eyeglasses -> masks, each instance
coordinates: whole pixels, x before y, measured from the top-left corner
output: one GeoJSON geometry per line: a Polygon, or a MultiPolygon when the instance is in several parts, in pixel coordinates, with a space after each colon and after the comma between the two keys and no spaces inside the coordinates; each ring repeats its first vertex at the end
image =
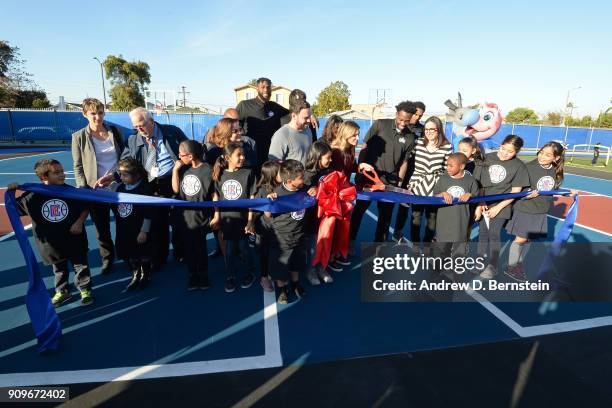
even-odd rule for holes
{"type": "Polygon", "coordinates": [[[435,128],[425,128],[424,131],[427,132],[436,132],[439,131],[435,128]]]}
{"type": "Polygon", "coordinates": [[[186,153],[181,154],[180,152],[178,156],[181,157],[190,156],[190,154],[186,153]]]}

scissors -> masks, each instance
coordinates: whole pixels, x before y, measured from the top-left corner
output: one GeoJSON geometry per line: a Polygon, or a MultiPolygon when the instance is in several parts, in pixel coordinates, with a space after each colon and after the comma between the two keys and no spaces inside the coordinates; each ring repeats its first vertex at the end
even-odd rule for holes
{"type": "Polygon", "coordinates": [[[362,174],[373,183],[365,188],[363,190],[375,192],[373,191],[395,192],[405,194],[412,194],[411,189],[405,189],[384,184],[380,179],[378,175],[375,170],[368,171],[370,170],[361,169],[359,172],[362,174]]]}

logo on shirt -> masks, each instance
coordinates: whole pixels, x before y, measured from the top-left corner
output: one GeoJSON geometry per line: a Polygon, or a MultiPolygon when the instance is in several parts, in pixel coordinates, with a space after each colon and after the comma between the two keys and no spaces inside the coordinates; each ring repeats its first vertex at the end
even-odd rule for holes
{"type": "Polygon", "coordinates": [[[495,164],[496,165],[491,165],[488,170],[489,170],[489,174],[491,182],[496,184],[501,182],[505,179],[507,174],[506,170],[503,166],[495,164]]]}
{"type": "Polygon", "coordinates": [[[234,180],[226,180],[222,185],[221,189],[224,197],[228,200],[235,200],[239,198],[242,194],[242,186],[238,181],[234,180]]]}
{"type": "Polygon", "coordinates": [[[452,186],[447,189],[447,193],[449,193],[453,198],[457,198],[458,199],[463,195],[465,194],[465,190],[460,186],[452,186]]]}
{"type": "Polygon", "coordinates": [[[553,177],[549,176],[544,176],[538,180],[536,187],[538,191],[548,191],[553,190],[553,189],[555,185],[555,181],[553,177]]]}
{"type": "Polygon", "coordinates": [[[302,220],[304,217],[305,213],[305,209],[300,209],[302,210],[292,212],[291,214],[291,218],[297,221],[302,220]]]}
{"type": "Polygon", "coordinates": [[[270,118],[274,116],[274,112],[273,111],[269,111],[268,113],[268,117],[270,118]]]}
{"type": "Polygon", "coordinates": [[[133,205],[128,203],[120,203],[117,208],[118,213],[121,218],[125,218],[129,216],[132,213],[133,209],[133,205]]]}
{"type": "Polygon", "coordinates": [[[45,219],[50,222],[54,222],[54,223],[63,221],[67,217],[69,213],[67,204],[62,200],[56,199],[52,199],[45,202],[42,207],[42,214],[45,219]]]}
{"type": "Polygon", "coordinates": [[[400,143],[405,144],[406,140],[404,137],[400,137],[398,140],[400,143]]]}
{"type": "Polygon", "coordinates": [[[464,170],[464,173],[469,175],[472,176],[472,173],[468,170],[464,170]]]}
{"type": "Polygon", "coordinates": [[[183,179],[181,183],[181,188],[184,194],[188,196],[193,196],[200,192],[201,188],[201,183],[198,177],[190,174],[191,175],[186,175],[183,179]]]}

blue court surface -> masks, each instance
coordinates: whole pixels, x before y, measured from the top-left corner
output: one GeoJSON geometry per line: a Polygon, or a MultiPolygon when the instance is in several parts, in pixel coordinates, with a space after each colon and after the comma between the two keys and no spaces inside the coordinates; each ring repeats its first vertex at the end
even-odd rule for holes
{"type": "MultiPolygon", "coordinates": [[[[274,293],[265,293],[258,284],[231,294],[224,293],[224,268],[220,258],[208,260],[213,287],[206,291],[186,292],[187,273],[184,265],[172,261],[154,274],[152,283],[146,290],[127,294],[121,292],[131,277],[124,263],[118,262],[110,275],[100,276],[100,262],[93,225],[88,220],[89,259],[93,274],[95,304],[89,307],[81,307],[73,288],[74,300],[57,309],[64,330],[60,350],[42,355],[35,353],[35,340],[24,302],[27,285],[27,273],[18,244],[9,234],[0,240],[0,385],[68,384],[172,377],[285,366],[294,362],[317,363],[409,352],[444,349],[580,330],[612,325],[612,303],[558,303],[555,309],[532,303],[492,303],[481,296],[471,303],[365,303],[361,301],[360,260],[359,252],[352,260],[353,264],[335,275],[333,284],[312,287],[302,278],[308,293],[306,299],[277,306],[274,293]]],[[[62,162],[66,170],[73,168],[69,151],[0,161],[0,186],[6,186],[10,181],[37,182],[32,170],[34,161],[43,157],[54,157],[62,162]]],[[[566,186],[609,196],[612,182],[576,176],[567,176],[566,186]]],[[[576,226],[570,241],[612,242],[612,236],[576,226]]],[[[376,206],[372,205],[362,225],[359,239],[364,242],[371,240],[375,226],[376,206]]],[[[53,279],[51,268],[41,264],[46,286],[52,291],[53,279]]],[[[562,222],[551,217],[549,221],[552,228],[558,228],[562,222]]],[[[209,234],[209,250],[215,242],[209,234]]]]}

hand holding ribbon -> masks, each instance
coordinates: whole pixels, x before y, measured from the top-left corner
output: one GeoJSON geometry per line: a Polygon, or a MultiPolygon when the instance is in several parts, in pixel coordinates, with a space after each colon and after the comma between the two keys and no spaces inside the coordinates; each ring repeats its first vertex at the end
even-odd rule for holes
{"type": "Polygon", "coordinates": [[[318,205],[318,213],[317,215],[320,220],[317,239],[316,252],[312,265],[320,264],[325,268],[328,264],[331,256],[339,253],[346,257],[348,254],[348,242],[349,236],[350,218],[357,195],[355,186],[351,184],[344,173],[338,171],[334,171],[326,176],[319,184],[317,195],[318,205]]]}

